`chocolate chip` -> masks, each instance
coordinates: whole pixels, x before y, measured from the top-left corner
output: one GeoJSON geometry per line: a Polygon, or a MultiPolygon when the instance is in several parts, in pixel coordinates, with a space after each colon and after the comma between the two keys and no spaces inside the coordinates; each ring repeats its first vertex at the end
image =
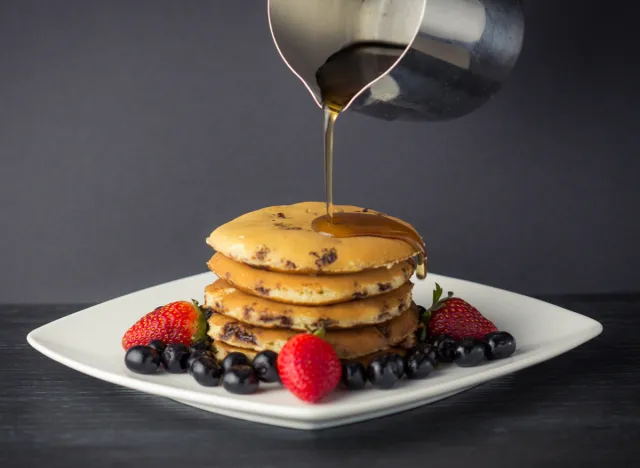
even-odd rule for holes
{"type": "Polygon", "coordinates": [[[285,264],[285,267],[288,269],[296,269],[296,264],[294,262],[287,260],[285,264]]]}
{"type": "Polygon", "coordinates": [[[357,291],[353,293],[352,298],[355,299],[362,299],[368,297],[368,292],[366,291],[357,291]]]}
{"type": "Polygon", "coordinates": [[[271,290],[262,286],[260,286],[255,288],[255,291],[260,294],[266,296],[268,296],[271,290]]]}
{"type": "Polygon", "coordinates": [[[277,217],[284,219],[286,219],[286,217],[284,213],[280,212],[278,214],[277,212],[277,217]]]}
{"type": "Polygon", "coordinates": [[[250,316],[253,311],[254,313],[254,308],[251,306],[244,306],[243,309],[243,314],[245,319],[248,319],[250,316]]]}
{"type": "Polygon", "coordinates": [[[288,316],[284,315],[272,315],[262,312],[259,317],[259,320],[264,323],[270,323],[277,322],[280,327],[287,328],[291,328],[293,323],[292,319],[288,316]]]}
{"type": "Polygon", "coordinates": [[[329,249],[322,249],[322,255],[320,255],[316,252],[310,252],[310,254],[318,259],[315,262],[316,266],[320,269],[335,262],[337,260],[338,256],[337,252],[335,248],[329,249]]]}
{"type": "Polygon", "coordinates": [[[274,223],[274,226],[278,228],[278,229],[285,230],[295,231],[302,230],[302,228],[298,226],[294,226],[294,225],[288,223],[278,222],[279,223],[274,223]]]}
{"type": "Polygon", "coordinates": [[[270,249],[266,246],[262,246],[261,248],[257,250],[255,256],[258,260],[263,261],[265,260],[267,256],[270,252],[270,249]]]}
{"type": "Polygon", "coordinates": [[[384,292],[390,290],[392,287],[391,283],[383,283],[379,282],[377,284],[379,292],[384,292]]]}
{"type": "Polygon", "coordinates": [[[316,320],[311,326],[311,328],[317,329],[322,328],[330,328],[335,326],[338,322],[332,319],[324,318],[323,318],[316,320]]]}
{"type": "Polygon", "coordinates": [[[222,340],[229,340],[232,336],[241,341],[249,343],[256,344],[256,337],[251,333],[247,331],[244,327],[237,323],[228,323],[224,325],[223,330],[222,340]]]}

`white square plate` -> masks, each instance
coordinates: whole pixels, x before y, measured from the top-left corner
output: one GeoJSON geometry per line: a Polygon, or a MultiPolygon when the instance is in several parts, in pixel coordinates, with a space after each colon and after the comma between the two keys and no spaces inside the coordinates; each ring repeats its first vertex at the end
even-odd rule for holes
{"type": "Polygon", "coordinates": [[[601,324],[589,318],[532,298],[474,283],[432,274],[424,281],[415,281],[414,302],[429,306],[434,283],[438,282],[446,291],[451,290],[474,305],[500,329],[511,332],[517,339],[518,349],[512,357],[473,368],[464,369],[449,365],[421,381],[402,380],[394,389],[384,391],[369,388],[358,392],[336,391],[320,404],[307,404],[300,401],[282,387],[265,385],[257,394],[244,396],[227,393],[223,389],[201,387],[187,375],[162,374],[145,376],[132,373],[124,367],[121,337],[130,325],[147,312],[162,304],[176,300],[202,297],[204,287],[215,279],[213,273],[205,273],[152,287],[106,302],[59,319],[32,331],[26,339],[34,348],[54,360],[81,372],[109,382],[169,398],[215,413],[262,423],[307,430],[326,428],[362,421],[407,410],[445,398],[492,379],[506,375],[557,356],[597,336],[602,330],[601,324]],[[99,346],[94,342],[99,336],[99,346]]]}

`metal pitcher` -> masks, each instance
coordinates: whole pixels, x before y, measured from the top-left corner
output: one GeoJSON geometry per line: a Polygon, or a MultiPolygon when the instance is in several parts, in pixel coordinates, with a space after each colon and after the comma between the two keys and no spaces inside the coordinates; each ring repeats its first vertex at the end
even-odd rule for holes
{"type": "Polygon", "coordinates": [[[317,104],[321,106],[320,90],[316,81],[316,72],[328,58],[341,49],[358,43],[375,41],[406,47],[403,53],[391,67],[361,89],[345,107],[378,118],[388,120],[439,121],[461,117],[480,107],[499,91],[516,63],[522,47],[524,24],[521,0],[268,0],[269,25],[276,48],[291,71],[303,82],[317,104]]]}

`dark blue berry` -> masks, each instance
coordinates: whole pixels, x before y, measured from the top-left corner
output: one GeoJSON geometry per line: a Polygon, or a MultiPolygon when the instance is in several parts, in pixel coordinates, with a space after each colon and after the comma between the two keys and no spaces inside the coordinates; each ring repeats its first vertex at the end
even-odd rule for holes
{"type": "Polygon", "coordinates": [[[485,345],[486,357],[490,360],[507,358],[515,352],[516,348],[516,340],[510,333],[502,331],[500,332],[495,332],[487,334],[484,339],[485,345]]]}
{"type": "Polygon", "coordinates": [[[224,372],[227,372],[231,367],[241,365],[250,365],[249,360],[246,355],[240,352],[232,352],[227,355],[222,361],[222,365],[224,372]]]}
{"type": "Polygon", "coordinates": [[[361,390],[366,386],[367,378],[366,374],[367,372],[364,366],[358,362],[350,362],[342,364],[342,375],[341,382],[344,387],[350,390],[361,390]]]}
{"type": "Polygon", "coordinates": [[[397,381],[401,378],[404,372],[404,366],[402,358],[398,355],[393,353],[387,353],[371,361],[367,369],[367,377],[374,387],[381,389],[388,389],[394,386],[397,381]]]}
{"type": "Polygon", "coordinates": [[[455,358],[454,362],[461,367],[472,367],[479,364],[485,360],[485,344],[479,340],[472,338],[467,338],[459,341],[455,353],[455,358]]]}
{"type": "Polygon", "coordinates": [[[163,341],[159,340],[154,340],[149,343],[149,346],[153,348],[160,354],[162,354],[162,353],[166,347],[166,345],[163,341]]]}
{"type": "Polygon", "coordinates": [[[435,347],[438,362],[446,363],[450,363],[454,361],[455,357],[455,353],[457,345],[456,341],[451,337],[447,335],[443,335],[438,338],[437,343],[435,347]]]}
{"type": "Polygon", "coordinates": [[[198,351],[204,351],[209,349],[210,345],[210,344],[209,340],[205,339],[203,339],[193,344],[190,348],[191,352],[198,351]]]}
{"type": "Polygon", "coordinates": [[[199,358],[204,357],[211,359],[216,360],[215,356],[211,351],[205,350],[195,350],[197,351],[193,351],[187,361],[187,368],[190,373],[191,366],[194,361],[199,358]]]}
{"type": "Polygon", "coordinates": [[[256,392],[258,388],[259,382],[252,367],[249,365],[242,364],[240,365],[234,365],[226,370],[222,379],[222,385],[228,392],[236,394],[250,394],[256,392]]]}
{"type": "Polygon", "coordinates": [[[408,352],[405,358],[405,373],[409,379],[421,379],[426,377],[435,370],[436,362],[431,355],[433,352],[432,348],[423,346],[418,346],[408,351],[408,352]]]}
{"type": "Polygon", "coordinates": [[[161,360],[164,367],[169,373],[184,373],[187,369],[188,360],[190,356],[190,351],[184,344],[178,343],[173,343],[168,345],[167,345],[161,356],[161,360]]]}
{"type": "Polygon", "coordinates": [[[257,354],[253,360],[252,366],[259,380],[267,383],[280,382],[280,378],[277,367],[277,353],[267,350],[257,354]]]}
{"type": "Polygon", "coordinates": [[[156,372],[160,364],[160,356],[157,350],[149,346],[138,345],[132,347],[126,352],[124,360],[127,368],[133,372],[141,374],[151,374],[156,372]]]}
{"type": "Polygon", "coordinates": [[[214,387],[218,385],[223,374],[222,368],[218,364],[216,360],[206,356],[202,355],[192,362],[189,368],[189,372],[196,382],[203,386],[214,387]]]}

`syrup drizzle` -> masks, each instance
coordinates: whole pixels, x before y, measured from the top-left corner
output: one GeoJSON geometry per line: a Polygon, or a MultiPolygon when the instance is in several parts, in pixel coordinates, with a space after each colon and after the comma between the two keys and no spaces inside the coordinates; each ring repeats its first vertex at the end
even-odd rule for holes
{"type": "Polygon", "coordinates": [[[312,223],[313,229],[319,233],[339,238],[369,236],[400,240],[410,245],[417,254],[414,259],[417,277],[423,280],[426,276],[426,247],[420,235],[412,228],[392,219],[376,213],[335,212],[333,202],[333,163],[334,159],[333,146],[335,122],[342,110],[361,89],[387,71],[397,60],[406,47],[393,44],[375,43],[355,43],[333,54],[316,73],[316,78],[321,91],[324,114],[324,154],[326,215],[316,218],[312,223]]]}

